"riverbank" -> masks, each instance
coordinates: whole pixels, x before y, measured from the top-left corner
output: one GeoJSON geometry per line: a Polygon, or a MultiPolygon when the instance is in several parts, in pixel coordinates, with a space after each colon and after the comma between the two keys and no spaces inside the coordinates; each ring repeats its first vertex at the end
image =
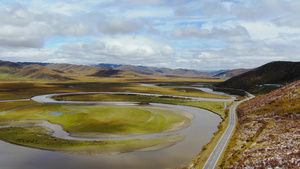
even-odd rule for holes
{"type": "MultiPolygon", "coordinates": [[[[175,166],[186,163],[181,160],[185,159],[189,161],[199,153],[199,149],[201,149],[201,145],[203,145],[207,143],[211,137],[211,134],[217,129],[216,127],[220,119],[216,116],[207,111],[200,110],[196,108],[181,106],[171,105],[181,110],[186,108],[190,111],[197,114],[194,120],[195,124],[193,124],[189,127],[180,131],[180,133],[187,133],[185,132],[191,133],[183,140],[179,143],[174,146],[165,149],[161,149],[156,152],[159,153],[154,155],[148,151],[148,153],[141,155],[142,154],[137,155],[143,157],[143,159],[151,159],[152,163],[150,164],[144,161],[143,166],[148,166],[152,168],[161,168],[159,167],[153,167],[153,164],[157,162],[158,165],[160,162],[154,159],[165,159],[162,161],[172,161],[172,164],[166,165],[166,167],[175,166]],[[198,115],[208,115],[209,118],[202,117],[198,117],[198,115]],[[200,133],[212,133],[204,136],[200,133]],[[176,157],[180,154],[184,154],[184,156],[176,157]],[[217,123],[213,122],[216,117],[217,123]],[[200,146],[198,150],[194,147],[200,146]],[[151,157],[145,154],[152,154],[151,157]],[[197,132],[197,135],[193,134],[193,132],[197,132]],[[163,157],[159,154],[165,154],[163,157]],[[190,149],[191,146],[194,149],[190,149]],[[168,156],[166,156],[167,152],[168,156]],[[202,113],[199,112],[204,112],[202,113]]],[[[116,168],[116,161],[110,164],[111,167],[116,168]]],[[[122,164],[122,167],[126,169],[125,164],[122,164]]],[[[221,108],[224,104],[222,106],[222,102],[219,103],[221,108]]],[[[147,147],[143,150],[149,150],[147,147]]],[[[101,160],[105,158],[101,156],[101,160]]],[[[96,161],[101,161],[100,159],[96,161]]],[[[224,111],[224,106],[223,109],[224,111]]],[[[160,146],[155,146],[158,147],[160,146]]],[[[137,153],[132,153],[135,154],[137,153]]]]}

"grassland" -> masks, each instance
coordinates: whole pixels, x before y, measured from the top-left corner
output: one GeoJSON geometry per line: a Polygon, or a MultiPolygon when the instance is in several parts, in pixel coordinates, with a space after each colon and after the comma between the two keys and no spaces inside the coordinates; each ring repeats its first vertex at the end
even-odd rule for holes
{"type": "Polygon", "coordinates": [[[134,92],[147,93],[162,94],[171,95],[192,96],[198,97],[217,98],[221,98],[226,99],[230,97],[226,96],[218,95],[208,93],[193,89],[185,88],[171,87],[165,88],[167,87],[160,87],[142,86],[138,83],[0,83],[0,100],[23,99],[28,99],[36,95],[46,94],[53,93],[78,92],[95,92],[93,91],[102,92],[128,92],[126,91],[134,92]]]}
{"type": "MultiPolygon", "coordinates": [[[[39,123],[31,120],[26,122],[27,119],[38,119],[47,120],[53,123],[61,124],[66,130],[77,136],[85,136],[89,133],[93,133],[87,136],[93,137],[97,134],[109,133],[110,134],[123,134],[123,136],[135,134],[139,134],[156,133],[174,129],[178,129],[179,122],[182,128],[188,126],[191,120],[186,117],[165,109],[151,108],[145,106],[133,107],[120,107],[92,105],[67,105],[37,104],[32,101],[21,101],[19,102],[14,102],[0,103],[1,107],[0,120],[0,127],[5,126],[30,125],[39,123]],[[7,104],[7,107],[3,106],[7,104]]],[[[108,141],[80,141],[55,138],[47,134],[45,128],[37,127],[18,127],[0,128],[0,139],[16,144],[36,148],[64,152],[80,154],[87,154],[118,153],[134,151],[154,150],[166,147],[174,144],[184,139],[184,136],[173,136],[156,139],[139,139],[108,141]]]]}
{"type": "Polygon", "coordinates": [[[48,150],[78,154],[111,154],[128,152],[133,151],[142,151],[145,149],[151,149],[153,150],[165,147],[170,146],[184,139],[184,136],[172,136],[164,138],[152,139],[136,139],[128,140],[106,141],[85,141],[67,140],[63,139],[55,138],[47,134],[47,131],[41,127],[14,127],[12,128],[4,128],[0,129],[0,137],[1,139],[14,144],[30,147],[48,150]]]}
{"type": "Polygon", "coordinates": [[[130,94],[79,94],[77,95],[63,95],[52,97],[54,99],[62,101],[62,100],[67,101],[85,101],[83,100],[90,101],[128,101],[139,102],[143,104],[150,103],[150,102],[154,103],[158,103],[173,104],[190,106],[202,108],[209,110],[223,117],[225,116],[224,109],[224,104],[223,102],[201,101],[196,101],[194,100],[175,97],[161,96],[162,97],[156,96],[149,96],[130,94]]]}
{"type": "MultiPolygon", "coordinates": [[[[18,122],[15,120],[30,119],[41,119],[60,124],[68,131],[77,136],[86,136],[87,133],[113,133],[132,134],[136,133],[143,134],[161,132],[166,131],[183,122],[187,126],[191,120],[173,111],[146,107],[146,105],[139,107],[117,107],[93,105],[86,106],[80,105],[64,105],[42,104],[31,101],[12,102],[0,103],[0,126],[11,126],[27,124],[31,124],[34,122],[18,122]],[[58,117],[52,114],[59,113],[58,117]]],[[[37,148],[71,153],[88,154],[112,153],[147,150],[153,150],[172,145],[184,139],[184,136],[173,136],[166,138],[142,140],[105,141],[97,142],[64,140],[52,137],[46,134],[45,129],[38,127],[14,127],[10,128],[2,128],[0,138],[5,141],[20,145],[37,148]]],[[[100,83],[96,82],[65,83],[19,82],[0,83],[0,100],[24,99],[28,99],[36,95],[55,93],[78,92],[133,92],[202,97],[223,98],[228,98],[223,96],[210,94],[197,90],[180,87],[164,87],[142,86],[138,83],[131,83],[138,80],[113,79],[105,78],[100,83]]],[[[224,118],[224,103],[220,102],[205,102],[194,101],[187,99],[179,99],[175,97],[155,97],[124,95],[72,95],[77,98],[66,97],[56,99],[95,100],[120,101],[136,101],[144,103],[152,102],[185,105],[199,107],[207,109],[219,114],[224,118]]],[[[143,79],[149,83],[149,79],[143,79]]]]}
{"type": "Polygon", "coordinates": [[[163,110],[152,108],[126,107],[107,106],[91,105],[62,105],[43,104],[35,106],[22,108],[22,109],[11,110],[0,116],[0,120],[11,120],[34,119],[48,120],[53,123],[60,124],[69,132],[73,133],[90,132],[111,133],[124,134],[151,133],[162,132],[171,128],[174,124],[183,122],[189,124],[191,120],[180,115],[163,110]],[[55,115],[56,112],[60,115],[55,115]]]}

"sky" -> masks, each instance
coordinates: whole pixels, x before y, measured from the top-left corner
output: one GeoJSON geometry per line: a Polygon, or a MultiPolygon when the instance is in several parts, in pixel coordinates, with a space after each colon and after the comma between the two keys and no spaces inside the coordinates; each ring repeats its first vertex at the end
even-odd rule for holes
{"type": "Polygon", "coordinates": [[[83,0],[0,0],[0,60],[18,62],[35,62],[66,63],[84,65],[91,65],[100,63],[123,64],[173,68],[179,68],[201,70],[213,70],[257,67],[272,61],[300,61],[300,0],[294,0],[83,0]]]}

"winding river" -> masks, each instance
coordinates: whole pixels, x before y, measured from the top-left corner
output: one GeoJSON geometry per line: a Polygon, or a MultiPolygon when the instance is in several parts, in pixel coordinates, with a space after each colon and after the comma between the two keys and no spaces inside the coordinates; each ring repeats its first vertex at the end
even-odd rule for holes
{"type": "MultiPolygon", "coordinates": [[[[68,169],[66,168],[78,169],[87,168],[92,169],[97,168],[110,169],[123,168],[121,169],[148,168],[153,168],[157,169],[164,168],[173,168],[178,166],[187,164],[198,155],[201,150],[203,145],[207,144],[213,136],[213,134],[217,129],[217,125],[221,122],[221,118],[217,115],[206,110],[198,108],[185,106],[153,103],[151,105],[165,107],[187,111],[194,114],[195,118],[190,126],[182,130],[174,132],[186,136],[184,140],[170,147],[153,151],[124,153],[120,154],[100,155],[79,155],[56,152],[34,149],[15,145],[0,141],[0,169],[54,169],[68,169]]],[[[31,98],[35,101],[57,103],[48,97],[53,95],[44,95],[31,98]]],[[[120,105],[133,104],[129,102],[125,103],[115,102],[115,104],[122,104],[120,105]]]]}

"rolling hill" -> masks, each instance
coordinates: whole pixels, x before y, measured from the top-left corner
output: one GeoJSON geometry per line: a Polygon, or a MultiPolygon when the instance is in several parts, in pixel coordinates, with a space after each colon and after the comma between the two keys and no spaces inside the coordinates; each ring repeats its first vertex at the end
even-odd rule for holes
{"type": "Polygon", "coordinates": [[[65,76],[58,72],[52,70],[43,66],[37,65],[24,65],[16,63],[10,62],[6,62],[0,61],[0,74],[2,78],[7,79],[31,79],[50,80],[57,80],[61,81],[68,80],[73,80],[70,78],[65,76]]]}
{"type": "MultiPolygon", "coordinates": [[[[112,77],[116,78],[132,78],[144,77],[146,76],[135,72],[128,71],[118,70],[109,68],[105,68],[82,65],[64,64],[55,64],[47,63],[35,64],[35,62],[24,62],[24,64],[17,63],[11,62],[0,61],[0,79],[7,80],[27,80],[25,79],[40,80],[57,81],[76,80],[85,79],[94,80],[90,78],[112,77]]],[[[98,79],[93,79],[96,80],[98,79]]]]}
{"type": "MultiPolygon", "coordinates": [[[[70,75],[81,75],[85,76],[90,75],[95,75],[96,72],[100,71],[100,72],[104,72],[105,68],[107,68],[115,70],[120,70],[123,72],[127,71],[132,73],[126,73],[126,75],[134,76],[141,75],[153,75],[157,76],[176,77],[211,77],[214,75],[210,72],[206,71],[200,71],[189,69],[180,69],[160,68],[156,67],[140,66],[129,65],[117,64],[105,64],[103,63],[91,65],[92,66],[82,65],[65,64],[57,63],[50,63],[30,62],[16,62],[23,65],[39,65],[47,67],[53,70],[60,71],[70,75]]],[[[108,75],[103,76],[108,78],[108,75]]],[[[110,73],[112,72],[111,70],[110,73]]]]}
{"type": "Polygon", "coordinates": [[[265,95],[249,100],[238,107],[238,126],[226,154],[225,158],[223,159],[222,168],[298,168],[300,160],[300,134],[300,80],[275,90],[265,95]]]}
{"type": "Polygon", "coordinates": [[[218,87],[228,88],[243,89],[252,93],[266,93],[274,89],[278,86],[286,84],[300,79],[300,62],[288,62],[279,61],[275,62],[271,62],[264,65],[242,74],[235,76],[220,84],[216,85],[218,87]]]}
{"type": "Polygon", "coordinates": [[[103,68],[89,66],[83,65],[64,64],[57,63],[54,63],[52,64],[47,64],[46,67],[53,70],[63,73],[64,73],[70,76],[77,76],[81,75],[84,76],[93,74],[97,72],[103,68]]]}
{"type": "Polygon", "coordinates": [[[50,69],[64,73],[68,76],[72,77],[79,76],[101,77],[141,77],[144,76],[140,74],[135,72],[119,70],[105,67],[98,67],[83,65],[63,64],[49,64],[45,66],[50,69]]]}

